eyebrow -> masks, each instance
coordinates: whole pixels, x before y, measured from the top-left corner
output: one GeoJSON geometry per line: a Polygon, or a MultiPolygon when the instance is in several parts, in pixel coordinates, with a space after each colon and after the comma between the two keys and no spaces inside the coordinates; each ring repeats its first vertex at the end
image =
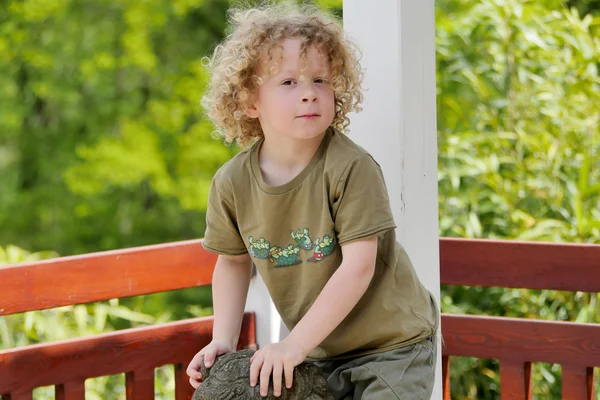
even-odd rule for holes
{"type": "MultiPolygon", "coordinates": [[[[306,72],[302,72],[297,70],[291,70],[287,69],[289,70],[284,70],[279,72],[278,75],[294,75],[303,74],[306,72]]],[[[326,75],[328,75],[329,71],[328,69],[322,69],[315,71],[315,75],[321,76],[326,75]]]]}

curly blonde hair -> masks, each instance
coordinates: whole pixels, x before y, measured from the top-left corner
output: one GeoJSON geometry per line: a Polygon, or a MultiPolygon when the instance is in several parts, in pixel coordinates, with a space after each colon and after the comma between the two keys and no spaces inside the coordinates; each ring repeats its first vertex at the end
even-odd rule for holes
{"type": "Polygon", "coordinates": [[[259,60],[264,51],[272,58],[272,50],[285,39],[294,38],[302,38],[301,57],[306,57],[306,53],[311,46],[316,46],[327,55],[330,69],[330,81],[334,92],[335,106],[335,114],[331,125],[342,132],[346,132],[350,121],[347,115],[350,111],[360,112],[363,97],[361,85],[363,74],[359,61],[360,51],[352,41],[345,37],[343,30],[337,21],[316,7],[285,2],[285,3],[249,9],[231,9],[229,18],[231,32],[216,48],[211,58],[205,60],[211,72],[211,77],[205,94],[202,99],[202,104],[216,128],[216,134],[221,137],[228,143],[237,142],[241,147],[246,147],[263,135],[259,121],[247,116],[248,99],[254,94],[262,79],[258,76],[259,60]]]}

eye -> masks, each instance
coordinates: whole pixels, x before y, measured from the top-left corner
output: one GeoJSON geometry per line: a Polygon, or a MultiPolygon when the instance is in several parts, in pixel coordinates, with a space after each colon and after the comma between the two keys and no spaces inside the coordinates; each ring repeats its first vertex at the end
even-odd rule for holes
{"type": "Polygon", "coordinates": [[[283,85],[290,86],[294,84],[295,82],[295,81],[291,79],[286,79],[288,80],[284,80],[281,84],[283,85]]]}
{"type": "Polygon", "coordinates": [[[316,83],[327,83],[327,80],[324,78],[317,78],[313,81],[316,83]]]}

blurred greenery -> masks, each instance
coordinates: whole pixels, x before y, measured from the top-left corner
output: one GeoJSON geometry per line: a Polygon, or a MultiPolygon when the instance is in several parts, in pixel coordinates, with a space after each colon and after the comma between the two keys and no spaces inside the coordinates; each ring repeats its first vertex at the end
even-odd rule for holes
{"type": "MultiPolygon", "coordinates": [[[[202,237],[208,185],[215,171],[238,150],[214,140],[199,103],[208,76],[200,61],[224,35],[227,10],[235,0],[99,0],[84,2],[69,0],[5,0],[0,11],[0,247],[0,265],[63,255],[69,255],[202,237]],[[23,248],[50,252],[26,252],[23,248]]],[[[436,5],[440,236],[600,243],[600,145],[599,118],[600,2],[596,0],[437,0],[436,5]]],[[[211,312],[210,286],[134,298],[0,317],[0,349],[203,315],[211,312]]],[[[512,316],[600,323],[598,294],[458,287],[443,287],[441,308],[446,312],[512,316]]],[[[452,363],[452,390],[454,399],[494,399],[499,397],[498,365],[494,360],[456,359],[452,363]]],[[[536,363],[534,370],[535,399],[560,398],[560,366],[536,363]]],[[[90,398],[123,398],[123,376],[88,380],[90,398]]],[[[172,372],[157,369],[157,397],[172,393],[172,372]]],[[[320,0],[319,5],[341,17],[341,0],[320,0]]],[[[51,388],[36,389],[35,399],[50,398],[51,388]]]]}
{"type": "Polygon", "coordinates": [[[597,16],[600,15],[600,0],[570,0],[572,1],[567,1],[565,5],[570,8],[573,7],[577,8],[579,12],[583,15],[588,14],[593,14],[597,16]]]}
{"type": "MultiPolygon", "coordinates": [[[[436,34],[437,58],[440,236],[600,243],[600,129],[600,80],[598,71],[600,56],[600,19],[591,15],[581,16],[577,10],[564,8],[559,2],[478,0],[439,2],[436,12],[436,34]]],[[[445,312],[493,315],[600,323],[599,294],[464,287],[442,287],[442,308],[445,312]]],[[[499,399],[499,365],[495,360],[453,359],[451,366],[453,399],[499,399]]],[[[561,399],[560,365],[535,364],[533,378],[535,399],[561,399]]]]}
{"type": "Polygon", "coordinates": [[[30,249],[52,249],[64,254],[76,254],[201,236],[204,228],[203,215],[209,182],[215,171],[235,150],[221,145],[211,137],[212,128],[203,117],[198,104],[206,81],[206,74],[200,60],[223,34],[227,0],[186,1],[149,0],[144,2],[124,0],[83,2],[62,0],[34,1],[6,1],[0,12],[0,144],[2,178],[0,185],[0,226],[11,228],[0,231],[0,243],[13,243],[30,249]]]}

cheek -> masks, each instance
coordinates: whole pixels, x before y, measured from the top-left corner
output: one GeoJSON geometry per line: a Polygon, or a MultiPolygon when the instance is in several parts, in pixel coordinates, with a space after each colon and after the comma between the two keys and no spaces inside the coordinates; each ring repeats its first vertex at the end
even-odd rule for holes
{"type": "Polygon", "coordinates": [[[328,89],[323,91],[322,97],[324,100],[328,105],[329,106],[333,108],[335,107],[335,100],[334,93],[332,89],[328,89]]]}
{"type": "Polygon", "coordinates": [[[293,112],[294,110],[293,106],[297,102],[297,98],[289,91],[287,92],[282,92],[276,97],[272,99],[273,108],[278,111],[282,113],[288,111],[293,112]]]}
{"type": "Polygon", "coordinates": [[[271,108],[280,108],[284,104],[292,103],[295,99],[293,94],[291,90],[281,90],[275,89],[268,97],[268,103],[271,108]]]}
{"type": "Polygon", "coordinates": [[[321,93],[322,96],[324,97],[333,98],[334,94],[334,91],[332,87],[328,85],[326,86],[324,86],[320,87],[321,93]]]}

